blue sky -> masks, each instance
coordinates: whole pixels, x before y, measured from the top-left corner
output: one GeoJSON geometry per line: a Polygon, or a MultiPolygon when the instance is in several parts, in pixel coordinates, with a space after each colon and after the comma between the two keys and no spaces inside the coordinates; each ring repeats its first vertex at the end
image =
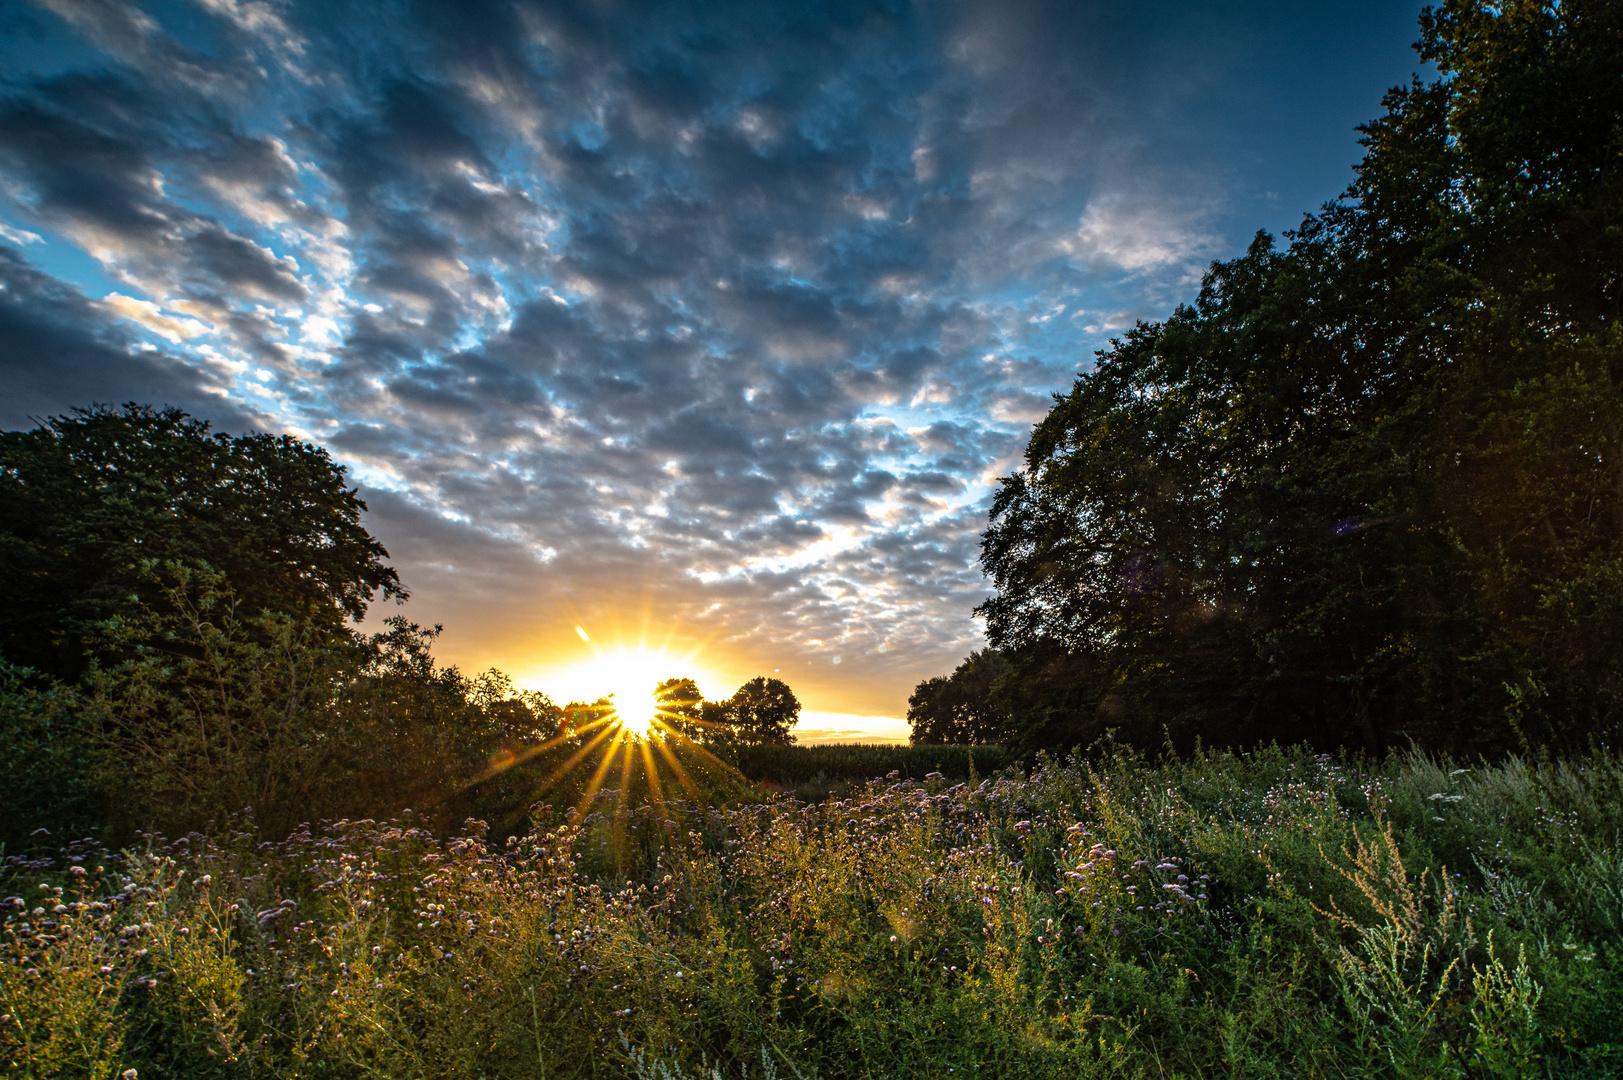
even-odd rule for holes
{"type": "Polygon", "coordinates": [[[137,5],[108,0],[43,0],[0,5],[0,419],[8,428],[92,402],[176,403],[228,430],[287,430],[324,444],[349,468],[408,587],[410,617],[447,626],[438,652],[470,669],[494,664],[562,698],[593,649],[646,645],[717,695],[756,674],[778,672],[828,726],[887,730],[871,717],[902,716],[911,687],[980,646],[978,541],[992,484],[1016,466],[1032,424],[1113,334],[1191,298],[1209,261],[1239,254],[1256,229],[1285,230],[1345,188],[1359,154],[1354,125],[1378,115],[1381,93],[1415,73],[1416,3],[946,3],[286,3],[246,0],[137,5]]]}

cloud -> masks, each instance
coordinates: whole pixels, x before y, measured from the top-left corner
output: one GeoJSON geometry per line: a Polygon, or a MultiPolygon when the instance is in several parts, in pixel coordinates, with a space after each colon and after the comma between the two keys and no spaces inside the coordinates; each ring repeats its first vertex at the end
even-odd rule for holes
{"type": "Polygon", "coordinates": [[[8,428],[32,426],[33,422],[76,406],[131,401],[177,405],[232,430],[269,426],[267,417],[231,399],[225,384],[165,350],[149,348],[122,331],[110,315],[109,306],[89,301],[75,289],[27,265],[17,251],[0,246],[0,382],[7,388],[0,405],[0,422],[8,428]]]}
{"type": "Polygon", "coordinates": [[[43,243],[43,238],[37,234],[27,230],[15,228],[0,220],[0,238],[14,245],[20,246],[28,244],[43,243]]]}
{"type": "Polygon", "coordinates": [[[1081,263],[1104,263],[1129,271],[1144,271],[1172,265],[1202,267],[1221,248],[1222,238],[1204,225],[1211,212],[1172,202],[1119,196],[1104,197],[1087,205],[1074,234],[1060,241],[1059,250],[1081,263]]]}
{"type": "Polygon", "coordinates": [[[99,302],[113,316],[130,320],[172,343],[177,344],[208,332],[208,327],[195,319],[177,317],[164,313],[157,304],[116,293],[111,293],[99,302]]]}
{"type": "Polygon", "coordinates": [[[1026,0],[930,5],[487,3],[288,5],[261,0],[201,0],[186,9],[108,0],[42,0],[39,12],[0,11],[0,38],[24,41],[0,99],[2,238],[29,253],[0,248],[0,359],[13,388],[10,418],[122,397],[182,403],[236,423],[309,432],[351,466],[424,621],[448,623],[447,655],[544,675],[580,625],[683,639],[741,678],[778,667],[806,700],[859,715],[899,711],[910,685],[979,645],[977,544],[995,477],[1014,467],[1032,425],[1112,328],[1166,311],[1205,259],[1233,249],[1217,167],[1170,117],[1212,98],[1225,70],[1194,56],[1177,27],[1221,20],[1195,4],[1163,22],[1104,7],[1026,0]]]}

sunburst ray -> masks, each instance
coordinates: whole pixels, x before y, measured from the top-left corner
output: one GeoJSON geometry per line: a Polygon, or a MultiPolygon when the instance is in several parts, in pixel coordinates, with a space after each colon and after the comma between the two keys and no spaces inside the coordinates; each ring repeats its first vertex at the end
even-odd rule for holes
{"type": "Polygon", "coordinates": [[[618,727],[611,728],[612,738],[597,767],[594,771],[576,808],[577,812],[584,814],[599,791],[604,777],[612,766],[617,750],[625,739],[624,730],[618,727]]]}

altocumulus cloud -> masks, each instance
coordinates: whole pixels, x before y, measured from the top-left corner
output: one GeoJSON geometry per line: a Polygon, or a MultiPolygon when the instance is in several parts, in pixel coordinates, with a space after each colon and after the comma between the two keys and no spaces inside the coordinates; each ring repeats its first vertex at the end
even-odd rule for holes
{"type": "Polygon", "coordinates": [[[1259,5],[1163,5],[1149,18],[1078,3],[288,3],[230,0],[139,7],[116,0],[41,0],[35,8],[0,8],[4,93],[0,106],[0,347],[7,425],[95,400],[173,402],[235,428],[288,429],[327,445],[352,468],[426,618],[449,622],[451,653],[524,673],[587,621],[710,647],[716,667],[746,675],[779,666],[815,708],[896,714],[911,683],[979,644],[969,612],[985,590],[974,559],[991,481],[1013,467],[1032,423],[1108,335],[1189,295],[1207,261],[1337,192],[1356,153],[1349,125],[1373,109],[1378,89],[1407,75],[1410,4],[1333,17],[1259,5]]]}

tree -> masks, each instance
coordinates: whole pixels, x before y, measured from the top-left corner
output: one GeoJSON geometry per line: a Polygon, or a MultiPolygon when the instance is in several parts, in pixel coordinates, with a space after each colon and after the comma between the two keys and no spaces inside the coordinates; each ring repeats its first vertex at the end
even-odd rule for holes
{"type": "MultiPolygon", "coordinates": [[[[533,747],[546,743],[563,733],[564,712],[546,693],[518,689],[509,675],[493,667],[471,678],[463,677],[456,667],[434,669],[432,657],[426,653],[430,637],[422,640],[422,650],[431,670],[454,674],[459,683],[458,691],[467,704],[477,711],[488,721],[492,734],[497,734],[510,751],[533,747]]],[[[391,629],[405,628],[420,635],[425,633],[399,616],[387,621],[391,629]]],[[[441,627],[435,626],[433,636],[437,637],[441,627]]]]}
{"type": "Polygon", "coordinates": [[[324,450],[288,436],[257,434],[231,437],[180,411],[129,404],[118,410],[100,406],[49,419],[32,430],[0,433],[0,656],[56,677],[75,679],[87,666],[87,648],[99,624],[160,601],[161,593],[143,567],[175,560],[221,572],[237,600],[250,612],[273,612],[340,630],[346,617],[359,621],[375,594],[405,599],[397,574],[383,562],[388,553],[359,523],[365,506],[324,450]]]}
{"type": "Polygon", "coordinates": [[[83,836],[106,819],[107,805],[95,785],[94,766],[84,735],[84,701],[74,688],[52,684],[42,685],[31,670],[0,662],[0,842],[9,854],[27,850],[29,835],[40,827],[73,836],[83,836]]]}
{"type": "Polygon", "coordinates": [[[618,714],[613,698],[609,696],[601,696],[591,703],[572,701],[563,706],[563,712],[567,729],[570,733],[579,736],[588,736],[593,733],[601,726],[611,721],[618,714]]]}
{"type": "Polygon", "coordinates": [[[110,827],[109,839],[128,839],[136,828],[186,832],[249,809],[258,825],[274,838],[317,817],[380,816],[415,806],[422,820],[445,828],[474,811],[508,826],[523,819],[533,781],[510,768],[557,735],[561,712],[544,695],[519,690],[495,669],[471,678],[436,663],[428,650],[440,631],[391,617],[381,633],[336,635],[323,625],[278,613],[246,612],[217,573],[173,563],[164,568],[160,606],[141,609],[102,630],[116,638],[117,665],[93,667],[76,686],[33,686],[21,670],[0,664],[0,747],[8,751],[0,775],[14,781],[0,797],[0,838],[12,841],[38,826],[110,827]]]}
{"type": "Polygon", "coordinates": [[[1001,483],[981,555],[998,591],[983,607],[990,640],[1014,665],[1005,696],[1030,741],[1086,740],[1112,727],[1136,742],[1247,742],[1271,738],[1382,748],[1407,741],[1464,751],[1514,748],[1532,739],[1573,742],[1615,731],[1623,714],[1623,171],[1623,15],[1616,3],[1448,3],[1423,15],[1420,51],[1441,77],[1391,91],[1384,116],[1361,129],[1367,153],[1345,198],[1305,221],[1282,252],[1261,233],[1243,258],[1213,265],[1194,304],[1116,340],[1035,430],[1021,471],[1001,483]]]}
{"type": "Polygon", "coordinates": [[[690,678],[672,678],[661,681],[656,687],[654,694],[657,712],[657,718],[661,725],[689,740],[698,740],[703,730],[703,696],[695,681],[690,678]]]}
{"type": "Polygon", "coordinates": [[[748,745],[770,744],[791,746],[796,740],[791,730],[798,722],[801,705],[789,686],[780,680],[764,677],[758,677],[742,685],[726,703],[725,720],[732,739],[748,745]]]}
{"type": "Polygon", "coordinates": [[[352,724],[353,677],[366,662],[366,647],[357,639],[337,643],[319,627],[280,614],[243,612],[216,574],[171,563],[173,575],[162,592],[162,614],[145,608],[112,627],[124,660],[111,668],[93,667],[83,682],[88,707],[80,713],[86,724],[83,752],[122,832],[138,828],[192,829],[247,809],[275,836],[285,835],[295,822],[334,808],[333,795],[352,796],[358,779],[355,764],[393,759],[399,748],[377,724],[352,724]]]}
{"type": "Polygon", "coordinates": [[[731,745],[740,741],[732,719],[731,700],[713,701],[705,700],[700,705],[699,733],[701,742],[716,745],[731,745]]]}
{"type": "Polygon", "coordinates": [[[982,744],[998,742],[1005,737],[1009,718],[1007,711],[993,696],[996,685],[1011,669],[1007,660],[995,650],[975,651],[948,676],[931,678],[919,683],[909,701],[907,719],[912,729],[910,741],[914,744],[982,744]]]}

